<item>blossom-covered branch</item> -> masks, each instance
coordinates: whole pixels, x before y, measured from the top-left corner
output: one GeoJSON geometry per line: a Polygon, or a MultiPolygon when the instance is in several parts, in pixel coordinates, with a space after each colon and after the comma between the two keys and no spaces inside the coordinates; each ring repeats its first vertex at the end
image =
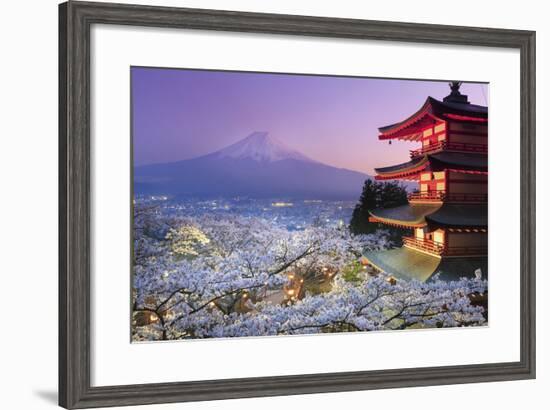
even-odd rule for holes
{"type": "Polygon", "coordinates": [[[486,283],[478,279],[447,283],[438,281],[427,283],[396,281],[388,274],[371,275],[360,269],[351,281],[346,275],[337,275],[355,264],[364,250],[389,246],[384,234],[351,235],[348,230],[334,227],[311,226],[299,231],[290,231],[275,226],[261,219],[238,216],[218,218],[212,216],[188,217],[168,217],[153,209],[140,209],[135,219],[134,240],[134,340],[249,336],[345,331],[368,331],[386,329],[403,329],[412,327],[461,326],[484,323],[483,309],[470,304],[470,295],[486,292],[486,283]],[[330,288],[323,292],[306,291],[301,298],[279,300],[283,289],[290,284],[289,275],[297,272],[304,278],[316,278],[323,272],[329,272],[330,288]]]}

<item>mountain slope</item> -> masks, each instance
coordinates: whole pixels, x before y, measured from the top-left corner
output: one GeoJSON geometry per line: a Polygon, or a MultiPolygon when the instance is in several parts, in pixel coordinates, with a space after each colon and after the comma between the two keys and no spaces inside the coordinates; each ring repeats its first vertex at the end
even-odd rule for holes
{"type": "Polygon", "coordinates": [[[299,152],[288,147],[281,142],[273,138],[266,132],[255,132],[234,144],[209,155],[219,158],[250,159],[262,162],[273,162],[287,159],[291,159],[314,162],[299,152]]]}
{"type": "Polygon", "coordinates": [[[358,172],[334,167],[317,162],[275,140],[266,133],[257,132],[230,146],[210,154],[193,159],[162,164],[158,164],[136,167],[134,177],[136,194],[158,194],[211,197],[222,196],[276,197],[342,199],[357,199],[361,192],[362,186],[368,175],[358,172]]]}

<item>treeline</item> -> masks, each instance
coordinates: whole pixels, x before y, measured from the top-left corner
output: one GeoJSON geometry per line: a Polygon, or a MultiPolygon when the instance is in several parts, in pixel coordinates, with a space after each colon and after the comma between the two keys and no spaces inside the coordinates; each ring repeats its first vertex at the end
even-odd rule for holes
{"type": "Polygon", "coordinates": [[[404,186],[396,182],[380,182],[369,179],[367,179],[364,184],[361,196],[358,203],[354,209],[350,223],[350,231],[355,234],[367,234],[375,232],[379,228],[387,229],[395,240],[399,240],[404,233],[404,229],[392,228],[386,225],[382,226],[378,223],[369,222],[369,211],[380,208],[390,208],[407,204],[407,192],[404,186]]]}

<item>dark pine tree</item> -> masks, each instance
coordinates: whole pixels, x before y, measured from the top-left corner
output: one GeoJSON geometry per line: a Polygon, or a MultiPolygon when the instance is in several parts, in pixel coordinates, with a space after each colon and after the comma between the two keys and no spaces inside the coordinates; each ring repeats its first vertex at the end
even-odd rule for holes
{"type": "MultiPolygon", "coordinates": [[[[407,204],[407,191],[402,185],[396,182],[377,182],[369,179],[365,181],[361,195],[358,203],[354,209],[350,223],[350,231],[355,234],[365,234],[372,233],[380,228],[380,224],[369,222],[369,210],[373,210],[379,208],[390,208],[407,204]]],[[[398,241],[404,232],[403,229],[383,227],[390,232],[392,239],[398,241]]]]}
{"type": "Polygon", "coordinates": [[[380,200],[379,207],[386,208],[390,208],[407,204],[408,202],[406,189],[400,184],[396,182],[383,183],[380,192],[380,200]]]}
{"type": "Polygon", "coordinates": [[[371,223],[368,221],[369,215],[369,210],[374,209],[378,207],[378,201],[380,197],[380,184],[370,179],[367,179],[364,184],[360,198],[354,209],[350,223],[350,229],[353,234],[372,233],[377,229],[376,224],[371,223]]]}

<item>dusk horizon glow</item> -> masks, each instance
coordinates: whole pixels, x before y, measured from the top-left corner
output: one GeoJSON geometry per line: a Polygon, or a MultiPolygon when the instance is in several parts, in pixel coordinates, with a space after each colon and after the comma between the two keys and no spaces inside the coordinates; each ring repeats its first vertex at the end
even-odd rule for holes
{"type": "MultiPolygon", "coordinates": [[[[334,166],[373,175],[373,168],[408,161],[408,151],[419,147],[418,143],[394,141],[392,145],[378,139],[378,128],[403,120],[417,111],[429,96],[440,100],[450,93],[447,81],[434,81],[284,74],[133,67],[131,72],[134,166],[170,162],[194,158],[222,149],[243,139],[257,131],[266,131],[275,139],[317,161],[334,166]]],[[[461,93],[468,95],[471,104],[488,105],[488,85],[484,83],[463,83],[461,93]]]]}

